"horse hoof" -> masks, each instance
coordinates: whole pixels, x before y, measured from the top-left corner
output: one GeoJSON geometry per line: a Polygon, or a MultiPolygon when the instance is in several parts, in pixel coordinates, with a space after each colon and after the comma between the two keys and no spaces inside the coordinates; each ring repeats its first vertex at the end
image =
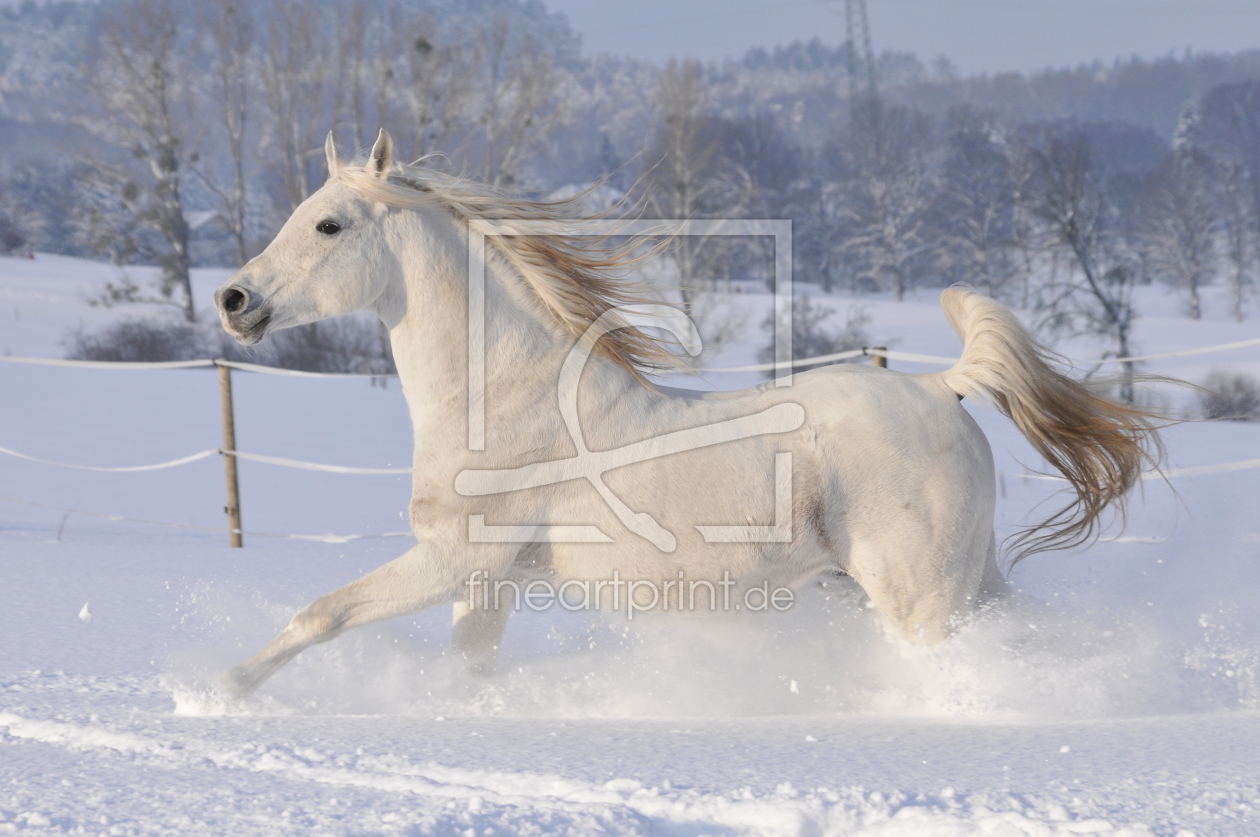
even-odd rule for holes
{"type": "Polygon", "coordinates": [[[249,696],[257,687],[257,682],[241,667],[237,667],[224,674],[219,681],[221,685],[233,698],[243,699],[249,696]]]}
{"type": "Polygon", "coordinates": [[[487,678],[493,675],[494,671],[494,661],[481,660],[479,661],[469,661],[466,667],[466,673],[470,676],[476,678],[487,678]]]}

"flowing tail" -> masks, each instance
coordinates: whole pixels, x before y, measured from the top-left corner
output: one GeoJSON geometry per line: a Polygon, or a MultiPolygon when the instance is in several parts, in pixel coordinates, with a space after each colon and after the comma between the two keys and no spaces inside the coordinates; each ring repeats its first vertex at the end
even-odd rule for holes
{"type": "Polygon", "coordinates": [[[941,374],[946,385],[958,395],[988,400],[1014,422],[1035,449],[1065,477],[1076,497],[1048,519],[1019,533],[1009,542],[1015,563],[1036,552],[1076,547],[1096,537],[1102,525],[1101,516],[1110,506],[1124,520],[1128,492],[1140,478],[1144,466],[1158,467],[1162,451],[1154,415],[1096,394],[1053,368],[1049,362],[1050,352],[1035,341],[1011,311],[996,302],[965,287],[950,287],[941,294],[944,313],[965,344],[960,362],[941,374]]]}

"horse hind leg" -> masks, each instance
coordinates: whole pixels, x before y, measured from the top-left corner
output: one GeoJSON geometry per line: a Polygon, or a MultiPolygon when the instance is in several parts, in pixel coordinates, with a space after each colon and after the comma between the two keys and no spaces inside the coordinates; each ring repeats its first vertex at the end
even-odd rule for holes
{"type": "MultiPolygon", "coordinates": [[[[988,572],[987,560],[992,560],[992,536],[965,538],[956,543],[935,543],[925,538],[886,536],[867,543],[854,542],[849,559],[850,572],[869,597],[873,606],[912,642],[930,644],[945,640],[954,633],[960,619],[970,614],[980,602],[985,584],[996,579],[988,572]]],[[[1002,579],[994,561],[992,569],[997,581],[1002,579]]]]}
{"type": "Polygon", "coordinates": [[[510,610],[505,607],[497,609],[473,606],[467,600],[456,602],[453,606],[452,647],[464,657],[469,675],[485,677],[493,673],[496,655],[501,644],[510,610]]]}
{"type": "Polygon", "coordinates": [[[996,533],[991,533],[978,596],[978,603],[983,604],[1001,599],[1010,593],[1010,584],[1002,572],[997,562],[996,533]]]}

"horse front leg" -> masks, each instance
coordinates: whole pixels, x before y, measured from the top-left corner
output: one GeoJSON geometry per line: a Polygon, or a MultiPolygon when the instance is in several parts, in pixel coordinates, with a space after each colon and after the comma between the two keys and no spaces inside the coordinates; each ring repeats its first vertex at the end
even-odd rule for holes
{"type": "Polygon", "coordinates": [[[236,696],[243,697],[252,693],[269,677],[306,648],[332,639],[349,629],[458,600],[464,594],[471,573],[469,561],[457,557],[460,550],[436,550],[431,545],[419,544],[397,559],[308,605],[296,614],[282,632],[258,653],[226,674],[222,682],[236,696]]]}

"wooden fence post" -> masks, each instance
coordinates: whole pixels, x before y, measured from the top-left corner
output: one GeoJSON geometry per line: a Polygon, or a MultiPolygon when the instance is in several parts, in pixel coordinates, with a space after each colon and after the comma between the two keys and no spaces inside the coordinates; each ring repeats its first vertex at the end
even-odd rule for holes
{"type": "MultiPolygon", "coordinates": [[[[874,354],[872,357],[873,365],[877,367],[887,368],[887,357],[880,354],[874,354]]],[[[883,346],[870,347],[876,351],[887,351],[887,347],[883,346]]]]}
{"type": "Polygon", "coordinates": [[[242,538],[237,465],[237,458],[231,452],[236,450],[234,415],[231,381],[231,370],[228,366],[216,364],[219,378],[225,457],[227,500],[225,511],[228,517],[230,532],[230,548],[241,548],[243,544],[242,538]]]}

